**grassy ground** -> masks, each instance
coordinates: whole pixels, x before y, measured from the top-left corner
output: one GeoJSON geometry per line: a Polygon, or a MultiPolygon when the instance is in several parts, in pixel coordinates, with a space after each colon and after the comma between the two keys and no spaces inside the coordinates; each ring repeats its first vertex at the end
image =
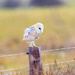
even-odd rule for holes
{"type": "MultiPolygon", "coordinates": [[[[75,7],[71,7],[67,6],[69,7],[57,7],[51,8],[53,7],[49,8],[39,8],[23,9],[18,9],[8,10],[10,9],[4,10],[0,10],[0,55],[6,54],[10,54],[26,52],[27,50],[28,44],[26,42],[22,41],[22,38],[24,31],[25,28],[29,27],[34,24],[38,22],[39,22],[43,23],[45,28],[44,29],[44,33],[40,35],[40,36],[39,40],[36,41],[36,45],[39,46],[41,46],[42,50],[55,48],[59,48],[69,46],[75,46],[75,34],[74,36],[75,30],[75,7]]],[[[28,65],[28,56],[26,55],[24,56],[8,57],[4,58],[0,58],[0,69],[4,69],[20,67],[25,67],[23,66],[28,65]]],[[[58,53],[55,53],[55,55],[52,55],[52,57],[50,54],[46,55],[42,54],[42,59],[43,63],[49,63],[54,61],[54,59],[59,59],[57,60],[61,61],[59,57],[60,57],[60,52],[58,56],[58,53]],[[44,60],[43,56],[48,59],[44,60]],[[48,58],[47,57],[48,55],[48,58]],[[51,60],[50,58],[51,57],[51,60]]],[[[67,60],[65,58],[65,57],[63,59],[67,60]]]]}

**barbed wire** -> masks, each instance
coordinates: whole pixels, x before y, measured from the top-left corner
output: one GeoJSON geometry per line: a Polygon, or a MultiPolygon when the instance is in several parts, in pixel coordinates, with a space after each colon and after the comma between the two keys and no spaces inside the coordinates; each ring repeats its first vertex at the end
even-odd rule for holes
{"type": "MultiPolygon", "coordinates": [[[[59,51],[60,49],[60,51],[64,50],[75,49],[75,47],[69,47],[65,48],[61,48],[57,49],[46,50],[40,51],[43,52],[48,52],[55,51],[59,51]]],[[[1,55],[0,57],[7,57],[12,56],[23,55],[27,53],[17,53],[19,54],[15,54],[5,55],[1,55]]]]}
{"type": "MultiPolygon", "coordinates": [[[[29,68],[29,66],[25,66],[27,67],[16,68],[4,70],[0,70],[0,72],[3,72],[8,71],[21,69],[25,69],[29,68]]],[[[58,62],[57,63],[58,64],[66,63],[69,62],[67,63],[74,62],[75,60],[70,60],[70,61],[58,62]]],[[[50,63],[51,64],[43,64],[46,65],[52,65],[56,63],[50,63]]]]}

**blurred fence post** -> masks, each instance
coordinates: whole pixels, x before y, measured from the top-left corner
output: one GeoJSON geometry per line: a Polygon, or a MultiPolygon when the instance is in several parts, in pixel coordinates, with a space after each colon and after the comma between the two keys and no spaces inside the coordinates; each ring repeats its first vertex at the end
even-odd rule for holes
{"type": "Polygon", "coordinates": [[[29,64],[30,74],[28,75],[43,75],[43,70],[41,60],[41,56],[40,51],[41,53],[40,48],[41,47],[28,47],[29,55],[29,64]]]}

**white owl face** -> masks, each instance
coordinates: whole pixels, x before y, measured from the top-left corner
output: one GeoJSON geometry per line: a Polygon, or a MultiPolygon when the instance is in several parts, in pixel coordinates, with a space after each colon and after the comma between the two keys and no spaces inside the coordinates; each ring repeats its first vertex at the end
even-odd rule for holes
{"type": "Polygon", "coordinates": [[[43,31],[44,27],[42,23],[38,23],[36,24],[35,24],[37,32],[38,33],[40,34],[44,32],[43,31]]]}

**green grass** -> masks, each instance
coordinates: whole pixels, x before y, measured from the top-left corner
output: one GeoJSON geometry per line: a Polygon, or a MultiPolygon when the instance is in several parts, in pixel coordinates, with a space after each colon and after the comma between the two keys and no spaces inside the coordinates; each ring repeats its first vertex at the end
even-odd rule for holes
{"type": "MultiPolygon", "coordinates": [[[[67,6],[69,7],[57,7],[51,8],[53,7],[49,8],[50,7],[46,8],[39,8],[23,9],[18,9],[8,10],[10,9],[6,10],[0,10],[0,55],[4,54],[8,54],[21,53],[27,51],[28,43],[27,45],[24,41],[23,43],[22,39],[24,31],[25,28],[29,27],[34,24],[38,22],[40,22],[44,24],[44,33],[40,35],[40,36],[39,40],[36,41],[36,45],[39,46],[41,46],[42,50],[54,48],[58,48],[68,46],[74,46],[75,44],[75,34],[74,36],[75,32],[75,7],[67,6]]],[[[0,62],[0,66],[4,66],[0,69],[4,69],[18,67],[22,67],[29,64],[26,64],[26,60],[28,60],[27,56],[23,57],[18,60],[18,57],[15,57],[11,58],[11,56],[8,60],[8,58],[1,58],[0,62]]],[[[48,56],[48,58],[44,60],[43,58],[44,54],[43,56],[42,54],[42,59],[43,63],[46,63],[53,62],[54,59],[59,59],[57,60],[61,61],[59,57],[61,57],[57,54],[59,53],[55,53],[55,55],[50,56],[50,53],[49,55],[44,55],[47,56],[48,56]],[[51,56],[51,60],[50,58],[51,56]]]]}
{"type": "Polygon", "coordinates": [[[75,22],[75,11],[73,6],[73,8],[71,7],[63,7],[59,8],[47,8],[43,9],[45,8],[39,8],[41,9],[37,8],[26,10],[0,10],[0,28],[1,32],[0,33],[0,37],[1,39],[6,37],[11,36],[18,37],[22,39],[23,31],[24,29],[38,22],[42,22],[43,23],[45,27],[44,34],[43,34],[44,36],[53,32],[57,32],[56,33],[61,35],[64,34],[68,33],[69,31],[73,32],[74,30],[75,24],[74,26],[75,22]]]}

